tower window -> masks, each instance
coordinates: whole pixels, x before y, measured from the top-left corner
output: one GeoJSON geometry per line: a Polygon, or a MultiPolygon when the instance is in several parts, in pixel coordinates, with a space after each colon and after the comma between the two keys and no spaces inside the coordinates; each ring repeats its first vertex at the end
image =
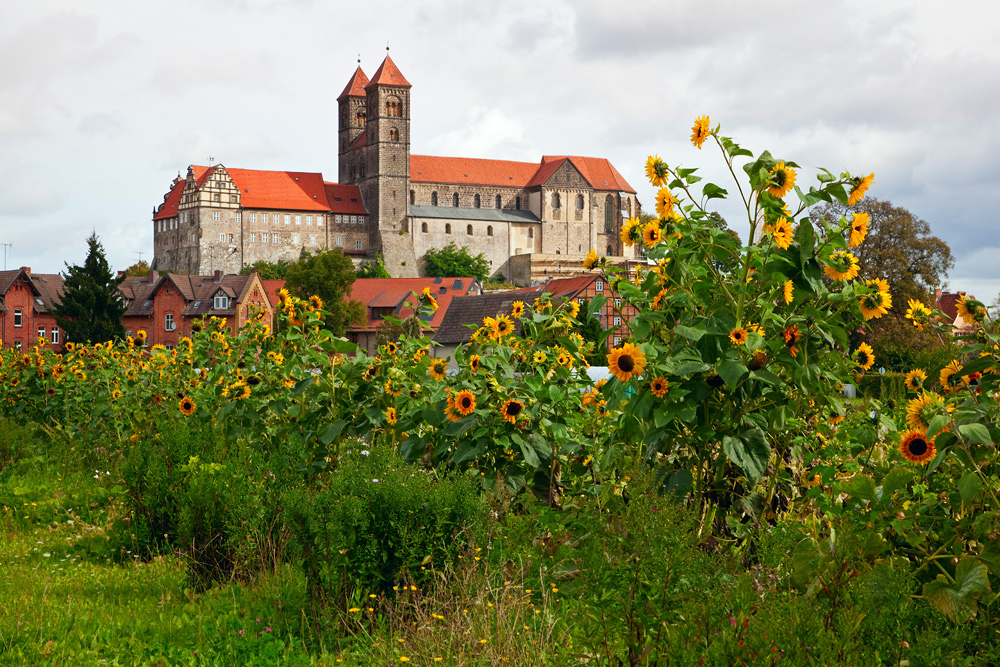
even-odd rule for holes
{"type": "Polygon", "coordinates": [[[390,141],[399,142],[399,132],[397,128],[391,128],[389,132],[389,137],[390,141]]]}
{"type": "Polygon", "coordinates": [[[423,233],[427,233],[428,231],[428,226],[426,222],[423,222],[421,226],[421,230],[423,233]]]}
{"type": "Polygon", "coordinates": [[[437,206],[438,204],[438,196],[436,191],[435,191],[431,193],[431,205],[433,206],[437,206]]]}
{"type": "Polygon", "coordinates": [[[578,194],[577,197],[577,204],[576,206],[577,210],[581,210],[585,207],[584,197],[582,194],[578,194]]]}
{"type": "Polygon", "coordinates": [[[479,193],[474,196],[474,207],[478,209],[481,205],[481,201],[479,193]]]}
{"type": "Polygon", "coordinates": [[[410,205],[414,205],[415,203],[415,193],[412,189],[411,191],[410,189],[409,194],[410,205]]]}
{"type": "Polygon", "coordinates": [[[561,201],[559,193],[553,193],[551,200],[552,208],[557,209],[561,208],[561,201]]]}
{"type": "Polygon", "coordinates": [[[359,127],[366,125],[366,112],[359,110],[356,114],[356,125],[359,127]]]}
{"type": "Polygon", "coordinates": [[[393,117],[401,117],[401,104],[398,99],[394,99],[387,100],[386,105],[386,116],[393,117]]]}

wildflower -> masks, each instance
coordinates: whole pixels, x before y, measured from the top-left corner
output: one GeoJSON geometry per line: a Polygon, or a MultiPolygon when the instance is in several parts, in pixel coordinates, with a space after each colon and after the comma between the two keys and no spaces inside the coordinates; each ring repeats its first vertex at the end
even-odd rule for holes
{"type": "Polygon", "coordinates": [[[510,423],[514,424],[518,416],[524,409],[524,404],[518,400],[510,399],[503,404],[501,408],[501,416],[510,423]]]}
{"type": "Polygon", "coordinates": [[[854,177],[849,181],[853,186],[848,199],[848,206],[855,206],[859,201],[865,197],[865,194],[872,183],[874,183],[874,175],[872,172],[869,176],[863,177],[854,177]]]}
{"type": "Polygon", "coordinates": [[[823,267],[824,273],[832,279],[840,281],[849,281],[857,277],[860,270],[859,261],[857,257],[850,253],[844,250],[839,250],[830,255],[830,264],[823,267]]]}
{"type": "Polygon", "coordinates": [[[386,411],[386,421],[391,425],[397,424],[397,413],[395,407],[389,407],[386,411]]]}
{"type": "Polygon", "coordinates": [[[447,364],[445,360],[440,358],[435,358],[430,361],[429,372],[432,377],[437,380],[444,380],[446,376],[447,364]]]}
{"type": "Polygon", "coordinates": [[[729,338],[734,345],[742,345],[746,343],[748,336],[747,331],[741,327],[736,327],[729,333],[729,338]]]}
{"type": "Polygon", "coordinates": [[[874,363],[875,359],[872,348],[868,343],[862,342],[855,351],[853,356],[861,369],[867,371],[871,368],[874,363]]]}
{"type": "Polygon", "coordinates": [[[864,212],[854,214],[850,229],[849,246],[856,249],[864,240],[867,234],[870,221],[870,217],[868,213],[864,212]]]}
{"type": "Polygon", "coordinates": [[[668,187],[663,187],[657,192],[655,200],[655,206],[658,216],[665,219],[671,217],[676,200],[668,187]]]}
{"type": "Polygon", "coordinates": [[[794,288],[792,280],[789,280],[784,283],[782,288],[783,292],[783,299],[786,305],[788,305],[792,303],[794,299],[794,288]]]}
{"type": "Polygon", "coordinates": [[[913,369],[906,374],[904,383],[907,388],[912,391],[917,391],[922,388],[927,379],[927,374],[921,369],[913,369]]]}
{"type": "Polygon", "coordinates": [[[479,355],[473,355],[470,357],[469,364],[470,370],[475,373],[480,370],[481,366],[481,361],[479,355]]]}
{"type": "Polygon", "coordinates": [[[456,408],[462,415],[466,416],[472,413],[476,406],[475,395],[469,390],[461,390],[456,396],[454,404],[456,408]]]}
{"type": "Polygon", "coordinates": [[[770,170],[767,183],[767,189],[768,193],[778,198],[782,198],[788,194],[794,186],[796,178],[796,172],[782,161],[779,162],[770,170]]]}
{"type": "Polygon", "coordinates": [[[692,130],[691,141],[694,146],[700,150],[707,137],[712,133],[709,128],[710,120],[708,115],[703,115],[696,118],[692,130]]]}
{"type": "Polygon", "coordinates": [[[652,220],[642,228],[641,236],[644,244],[646,247],[650,248],[659,243],[662,239],[662,231],[658,220],[652,220]]]}
{"type": "Polygon", "coordinates": [[[546,355],[543,351],[539,350],[534,353],[532,358],[534,365],[539,365],[543,364],[548,360],[546,355]]]}
{"type": "Polygon", "coordinates": [[[661,377],[655,377],[650,383],[651,394],[658,398],[662,398],[667,392],[669,384],[667,380],[661,377]]]}
{"type": "Polygon", "coordinates": [[[607,356],[609,371],[622,382],[626,382],[642,373],[646,364],[645,356],[641,349],[631,343],[625,343],[622,347],[613,349],[607,356]]]}
{"type": "Polygon", "coordinates": [[[189,397],[185,397],[180,400],[179,404],[179,408],[182,413],[189,416],[193,414],[196,407],[196,405],[189,397]]]}
{"type": "Polygon", "coordinates": [[[928,463],[936,455],[936,448],[934,442],[926,437],[926,430],[917,428],[908,431],[901,437],[899,448],[904,458],[913,463],[922,465],[928,463]]]}

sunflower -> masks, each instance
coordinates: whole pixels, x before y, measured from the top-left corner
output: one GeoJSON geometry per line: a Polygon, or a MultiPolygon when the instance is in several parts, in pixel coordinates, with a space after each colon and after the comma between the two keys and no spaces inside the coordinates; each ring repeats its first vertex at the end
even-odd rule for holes
{"type": "Polygon", "coordinates": [[[424,306],[429,309],[432,313],[436,313],[439,309],[439,305],[436,299],[433,295],[427,296],[427,304],[424,306]]]}
{"type": "Polygon", "coordinates": [[[844,420],[844,416],[838,413],[831,413],[828,418],[828,423],[832,425],[838,424],[844,420]]]}
{"type": "Polygon", "coordinates": [[[322,309],[324,304],[321,298],[317,295],[312,295],[309,297],[309,301],[313,308],[318,309],[322,309]]]}
{"type": "Polygon", "coordinates": [[[641,222],[639,218],[635,217],[631,218],[628,218],[622,226],[620,234],[620,239],[625,247],[632,247],[638,239],[639,230],[641,230],[641,222]]]}
{"type": "Polygon", "coordinates": [[[764,368],[768,362],[768,358],[766,352],[763,350],[756,350],[753,355],[748,365],[749,370],[754,371],[764,368]]]}
{"type": "Polygon", "coordinates": [[[520,318],[524,315],[525,309],[525,305],[523,301],[515,301],[512,306],[512,310],[511,315],[512,318],[520,318]]]}
{"type": "Polygon", "coordinates": [[[700,150],[707,137],[712,134],[709,128],[710,124],[710,120],[708,114],[697,117],[692,128],[691,143],[700,150]]]}
{"type": "Polygon", "coordinates": [[[933,392],[924,391],[921,395],[909,401],[905,409],[906,415],[906,422],[912,429],[927,429],[932,419],[936,416],[948,416],[952,410],[951,406],[947,406],[941,396],[933,392]]]}
{"type": "Polygon", "coordinates": [[[878,318],[887,313],[892,306],[891,296],[888,291],[888,286],[885,280],[879,279],[865,281],[869,287],[875,287],[876,289],[861,297],[860,302],[860,309],[866,320],[878,318]]]}
{"type": "Polygon", "coordinates": [[[793,232],[791,224],[787,218],[781,217],[772,225],[767,225],[765,231],[771,233],[775,241],[775,243],[780,249],[784,250],[789,248],[793,240],[793,232]]]}
{"type": "Polygon", "coordinates": [[[647,178],[653,187],[661,187],[667,183],[669,177],[667,164],[661,160],[658,155],[648,156],[645,168],[645,173],[647,178]]]}
{"type": "Polygon", "coordinates": [[[910,320],[914,327],[919,331],[923,331],[925,326],[929,323],[929,318],[932,313],[930,309],[921,302],[913,299],[908,299],[908,309],[906,312],[905,317],[910,320]]]}
{"type": "Polygon", "coordinates": [[[667,393],[669,384],[667,380],[661,377],[656,377],[650,383],[651,392],[655,397],[660,398],[664,396],[667,393]]]}
{"type": "Polygon", "coordinates": [[[782,161],[779,162],[770,170],[767,185],[767,192],[775,197],[782,198],[790,192],[795,183],[796,177],[796,171],[782,161]]]}
{"type": "Polygon", "coordinates": [[[906,374],[904,383],[907,388],[912,391],[917,391],[923,388],[923,386],[927,379],[927,374],[921,369],[913,369],[906,374]]]}
{"type": "Polygon", "coordinates": [[[472,413],[476,406],[476,402],[474,394],[469,390],[461,390],[456,396],[454,400],[454,406],[461,414],[466,416],[472,413]]]}
{"type": "Polygon", "coordinates": [[[742,345],[746,343],[748,336],[747,331],[741,327],[736,327],[729,333],[729,338],[734,345],[742,345]]]}
{"type": "Polygon", "coordinates": [[[606,356],[610,372],[623,383],[641,374],[646,364],[645,356],[639,347],[627,342],[622,347],[613,349],[611,353],[606,356]]]}
{"type": "Polygon", "coordinates": [[[860,269],[858,258],[851,253],[844,250],[835,251],[829,258],[830,264],[823,267],[824,273],[833,280],[842,281],[850,281],[858,276],[860,269]]]}
{"type": "Polygon", "coordinates": [[[398,351],[398,347],[396,343],[390,341],[383,345],[382,349],[386,354],[390,355],[394,355],[398,351]]]}
{"type": "Polygon", "coordinates": [[[395,407],[389,407],[386,411],[386,420],[388,424],[393,425],[397,423],[397,413],[395,407]]]}
{"type": "Polygon", "coordinates": [[[783,293],[783,299],[786,305],[791,304],[794,299],[794,286],[792,280],[789,280],[784,283],[782,287],[783,293]]]}
{"type": "Polygon", "coordinates": [[[868,371],[872,366],[874,364],[875,358],[873,350],[869,344],[863,342],[858,346],[853,355],[856,362],[863,371],[868,371]]]}
{"type": "Polygon", "coordinates": [[[540,350],[533,353],[532,359],[533,363],[536,365],[546,364],[547,358],[544,352],[540,350]]]}
{"type": "Polygon", "coordinates": [[[962,292],[960,297],[956,302],[956,312],[968,323],[980,323],[985,317],[985,308],[983,304],[962,292]]]}
{"type": "Polygon", "coordinates": [[[64,346],[66,352],[73,352],[76,348],[75,344],[72,342],[66,342],[64,346]]]}
{"type": "Polygon", "coordinates": [[[669,188],[665,187],[658,190],[655,199],[655,208],[659,217],[665,219],[671,217],[676,200],[669,188]]]}
{"type": "Polygon", "coordinates": [[[513,333],[514,327],[513,322],[505,315],[500,315],[490,324],[494,335],[498,340],[512,333],[513,333]]]}
{"type": "Polygon", "coordinates": [[[936,448],[933,440],[926,438],[926,429],[913,429],[904,433],[900,441],[899,449],[903,456],[910,462],[921,465],[928,463],[936,455],[936,448]]]}
{"type": "Polygon", "coordinates": [[[598,262],[598,257],[595,249],[590,249],[582,265],[582,269],[588,270],[592,269],[598,262]]]}
{"type": "Polygon", "coordinates": [[[503,404],[500,411],[503,418],[512,424],[514,424],[518,416],[524,409],[524,404],[519,401],[514,399],[510,399],[503,404]]]}
{"type": "Polygon", "coordinates": [[[573,365],[573,360],[571,356],[565,351],[560,351],[557,360],[557,364],[568,369],[571,369],[573,365]]]}
{"type": "Polygon", "coordinates": [[[858,247],[864,240],[868,232],[868,228],[870,223],[870,215],[865,212],[861,212],[854,215],[850,228],[851,228],[849,242],[849,246],[853,248],[858,247]]]}
{"type": "Polygon", "coordinates": [[[659,310],[660,306],[661,308],[663,298],[668,294],[668,290],[665,288],[660,290],[660,291],[653,300],[650,307],[654,310],[659,310]]]}
{"type": "Polygon", "coordinates": [[[948,365],[941,369],[939,376],[939,382],[943,391],[946,392],[951,392],[957,390],[959,386],[958,383],[952,383],[952,376],[960,372],[961,366],[957,360],[952,360],[948,365]]]}
{"type": "Polygon", "coordinates": [[[652,220],[642,228],[641,237],[645,246],[649,249],[659,243],[662,239],[662,232],[658,220],[652,220]]]}
{"type": "Polygon", "coordinates": [[[116,388],[111,391],[111,400],[116,401],[121,397],[122,393],[119,389],[116,388]]]}
{"type": "Polygon", "coordinates": [[[197,405],[188,397],[185,397],[180,400],[179,404],[179,408],[182,413],[189,416],[193,414],[197,405]]]}
{"type": "Polygon", "coordinates": [[[443,358],[435,358],[430,361],[429,370],[430,375],[436,380],[444,380],[446,376],[447,364],[443,358]]]}
{"type": "Polygon", "coordinates": [[[783,330],[784,343],[789,352],[792,357],[796,356],[798,351],[797,344],[803,337],[799,331],[797,325],[790,325],[783,330]]]}
{"type": "Polygon", "coordinates": [[[385,382],[384,387],[385,392],[394,397],[398,396],[402,391],[402,387],[398,386],[391,378],[385,382]]]}
{"type": "Polygon", "coordinates": [[[580,304],[576,301],[572,301],[569,305],[569,311],[568,315],[572,318],[576,318],[579,314],[580,308],[580,304]]]}
{"type": "Polygon", "coordinates": [[[481,360],[479,355],[472,355],[469,360],[469,367],[472,372],[478,372],[481,367],[481,360]]]}
{"type": "Polygon", "coordinates": [[[848,206],[855,206],[860,200],[864,198],[867,190],[874,181],[874,175],[872,172],[869,176],[852,178],[850,182],[853,187],[849,195],[848,202],[848,206]]]}

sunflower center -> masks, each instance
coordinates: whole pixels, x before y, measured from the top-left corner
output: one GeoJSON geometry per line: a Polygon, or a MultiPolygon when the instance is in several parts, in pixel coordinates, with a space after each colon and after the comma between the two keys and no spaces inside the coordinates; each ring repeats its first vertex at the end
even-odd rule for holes
{"type": "Polygon", "coordinates": [[[635,366],[635,362],[631,355],[624,354],[619,357],[617,366],[625,373],[630,373],[634,370],[635,366]]]}
{"type": "Polygon", "coordinates": [[[927,453],[929,447],[927,441],[920,437],[916,437],[909,444],[909,449],[910,453],[916,456],[922,456],[927,453]]]}
{"type": "Polygon", "coordinates": [[[461,400],[461,404],[463,409],[468,409],[470,408],[472,403],[470,398],[466,396],[463,396],[461,400]]]}
{"type": "Polygon", "coordinates": [[[516,416],[520,413],[522,409],[522,405],[519,403],[510,403],[507,408],[506,414],[509,416],[516,416]]]}
{"type": "Polygon", "coordinates": [[[773,179],[777,186],[781,187],[785,184],[787,177],[786,173],[782,170],[779,170],[774,173],[773,179]]]}

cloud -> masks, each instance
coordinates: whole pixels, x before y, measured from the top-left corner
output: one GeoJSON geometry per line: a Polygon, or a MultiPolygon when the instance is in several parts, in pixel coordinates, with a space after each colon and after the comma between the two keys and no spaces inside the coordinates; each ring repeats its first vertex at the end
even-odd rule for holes
{"type": "Polygon", "coordinates": [[[508,157],[506,159],[526,159],[532,161],[540,160],[540,155],[531,155],[530,146],[526,143],[524,127],[519,120],[509,118],[502,110],[481,106],[473,106],[469,111],[469,115],[460,126],[432,138],[427,144],[430,153],[451,156],[496,158],[500,156],[524,156],[520,158],[508,157]]]}

